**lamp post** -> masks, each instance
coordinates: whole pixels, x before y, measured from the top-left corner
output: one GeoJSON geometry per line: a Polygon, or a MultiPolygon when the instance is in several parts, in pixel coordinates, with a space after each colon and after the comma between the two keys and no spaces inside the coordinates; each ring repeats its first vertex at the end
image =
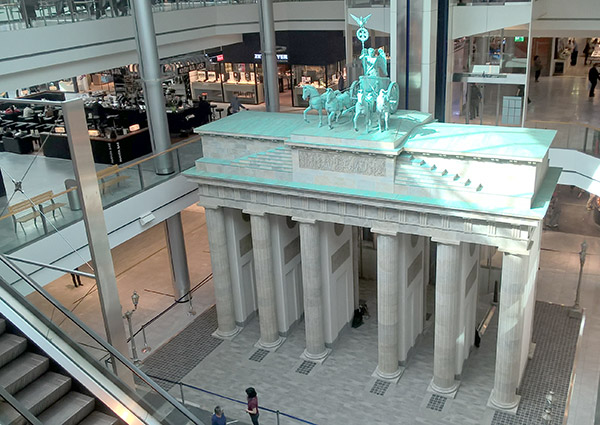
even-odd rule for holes
{"type": "Polygon", "coordinates": [[[134,290],[131,298],[134,308],[133,310],[129,310],[125,312],[123,318],[127,319],[130,336],[130,339],[132,355],[132,359],[135,365],[139,365],[141,363],[139,359],[137,354],[137,350],[134,338],[132,324],[132,315],[137,309],[140,297],[138,293],[134,290]]]}
{"type": "Polygon", "coordinates": [[[587,250],[587,244],[584,240],[581,245],[581,251],[579,252],[580,260],[580,266],[575,301],[573,306],[569,312],[569,317],[580,318],[582,317],[583,310],[580,306],[580,295],[582,276],[583,268],[585,263],[587,250]]]}

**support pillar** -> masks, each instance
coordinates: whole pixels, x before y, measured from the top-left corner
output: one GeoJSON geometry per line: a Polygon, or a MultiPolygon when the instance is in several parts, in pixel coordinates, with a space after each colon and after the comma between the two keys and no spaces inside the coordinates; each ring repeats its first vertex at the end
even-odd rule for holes
{"type": "Polygon", "coordinates": [[[229,257],[227,249],[227,241],[225,227],[225,222],[223,209],[219,207],[213,208],[205,207],[205,211],[212,268],[214,289],[215,293],[218,327],[213,336],[224,339],[230,339],[236,336],[242,329],[237,327],[235,321],[233,297],[229,257]]]}
{"type": "Polygon", "coordinates": [[[404,369],[399,368],[399,276],[399,241],[396,233],[383,233],[372,230],[377,234],[377,288],[378,346],[378,364],[374,375],[385,380],[398,381],[404,369]]]}
{"type": "MultiPolygon", "coordinates": [[[[165,100],[162,88],[161,72],[152,9],[152,2],[145,0],[132,0],[132,4],[137,52],[139,61],[140,75],[143,83],[147,117],[154,155],[171,148],[171,142],[165,106],[165,100]]],[[[174,173],[174,166],[171,154],[165,154],[155,158],[155,172],[160,175],[167,175],[174,173]]]]}
{"type": "Polygon", "coordinates": [[[283,343],[285,339],[279,336],[276,306],[275,284],[273,268],[273,259],[271,239],[270,223],[268,217],[264,214],[243,211],[250,214],[251,222],[252,249],[253,253],[256,278],[256,287],[259,316],[260,338],[256,345],[259,348],[270,350],[276,350],[283,343]]]}
{"type": "Polygon", "coordinates": [[[332,350],[325,348],[324,335],[324,321],[322,291],[321,253],[319,239],[320,232],[318,223],[316,221],[293,219],[299,221],[301,248],[303,292],[305,324],[306,346],[304,353],[301,357],[307,360],[319,362],[323,362],[332,350]]]}
{"type": "Polygon", "coordinates": [[[260,35],[262,55],[262,64],[264,84],[266,112],[279,112],[280,108],[278,83],[277,64],[275,44],[274,16],[273,9],[273,0],[259,0],[259,19],[260,35]]]}
{"type": "Polygon", "coordinates": [[[356,226],[352,226],[352,242],[353,250],[352,248],[353,260],[353,287],[354,301],[353,306],[355,310],[359,308],[360,293],[359,274],[360,252],[360,243],[359,234],[360,228],[356,226]]]}
{"type": "Polygon", "coordinates": [[[165,228],[167,247],[169,255],[170,264],[172,275],[172,282],[174,290],[174,297],[176,301],[183,303],[190,301],[190,280],[182,221],[181,213],[180,212],[168,218],[165,222],[165,228]]]}
{"type": "Polygon", "coordinates": [[[522,303],[523,289],[527,282],[528,260],[527,256],[503,253],[502,274],[500,290],[499,316],[494,387],[488,402],[488,406],[500,410],[516,413],[520,398],[516,393],[519,382],[520,359],[523,328],[523,307],[522,303]]]}
{"type": "Polygon", "coordinates": [[[438,242],[437,251],[435,310],[434,366],[434,375],[429,389],[434,392],[447,397],[454,397],[461,382],[455,380],[456,368],[456,341],[459,318],[460,276],[461,253],[459,244],[455,245],[438,242]]]}
{"type": "MultiPolygon", "coordinates": [[[[78,184],[84,223],[97,285],[98,294],[107,341],[122,354],[129,357],[129,350],[122,315],[122,307],[120,302],[111,251],[96,173],[87,126],[82,98],[63,103],[63,112],[71,157],[75,174],[78,184]]],[[[113,366],[115,373],[129,384],[133,384],[133,377],[129,370],[113,358],[113,366]]]]}

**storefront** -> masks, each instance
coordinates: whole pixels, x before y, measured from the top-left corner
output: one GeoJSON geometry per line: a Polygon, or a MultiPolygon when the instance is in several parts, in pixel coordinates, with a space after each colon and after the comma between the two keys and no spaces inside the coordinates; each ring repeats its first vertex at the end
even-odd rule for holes
{"type": "Polygon", "coordinates": [[[292,101],[292,105],[296,107],[307,107],[309,101],[302,99],[303,89],[303,85],[311,85],[317,89],[319,94],[323,94],[327,88],[331,88],[335,90],[341,89],[339,79],[340,75],[345,75],[344,66],[345,62],[341,61],[334,64],[323,66],[297,65],[292,65],[291,69],[293,86],[292,101]]]}

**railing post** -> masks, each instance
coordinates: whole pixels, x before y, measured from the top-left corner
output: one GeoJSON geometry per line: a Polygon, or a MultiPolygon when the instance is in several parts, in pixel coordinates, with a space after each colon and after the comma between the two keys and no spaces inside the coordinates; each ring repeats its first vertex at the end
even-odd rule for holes
{"type": "Polygon", "coordinates": [[[583,153],[586,153],[587,149],[587,143],[589,132],[589,128],[587,127],[585,127],[584,143],[583,146],[583,153]]]}
{"type": "Polygon", "coordinates": [[[142,169],[141,167],[141,163],[137,165],[139,179],[140,179],[141,190],[145,190],[145,186],[144,182],[142,169]]]}
{"type": "Polygon", "coordinates": [[[179,382],[180,391],[181,397],[181,403],[183,404],[185,403],[184,396],[183,387],[182,382],[179,382]]]}
{"type": "Polygon", "coordinates": [[[280,412],[278,409],[276,412],[276,421],[277,425],[280,425],[280,412]]]}

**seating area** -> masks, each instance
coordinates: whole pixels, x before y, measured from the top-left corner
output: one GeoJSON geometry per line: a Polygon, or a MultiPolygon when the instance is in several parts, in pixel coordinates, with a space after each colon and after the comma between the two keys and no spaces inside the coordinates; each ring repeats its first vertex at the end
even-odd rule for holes
{"type": "Polygon", "coordinates": [[[120,183],[130,177],[126,175],[119,174],[119,169],[118,165],[113,165],[102,170],[97,173],[97,177],[99,181],[99,187],[103,195],[106,191],[106,190],[115,185],[119,186],[120,183]]]}
{"type": "MultiPolygon", "coordinates": [[[[8,206],[8,211],[12,216],[15,234],[17,231],[17,224],[19,224],[22,229],[23,233],[27,233],[23,224],[32,220],[36,228],[38,227],[36,220],[42,216],[48,217],[47,213],[52,213],[53,219],[56,219],[56,211],[58,210],[64,218],[61,208],[67,204],[54,201],[55,196],[53,191],[47,191],[30,199],[8,206]]],[[[42,217],[43,221],[46,218],[42,217]]]]}

